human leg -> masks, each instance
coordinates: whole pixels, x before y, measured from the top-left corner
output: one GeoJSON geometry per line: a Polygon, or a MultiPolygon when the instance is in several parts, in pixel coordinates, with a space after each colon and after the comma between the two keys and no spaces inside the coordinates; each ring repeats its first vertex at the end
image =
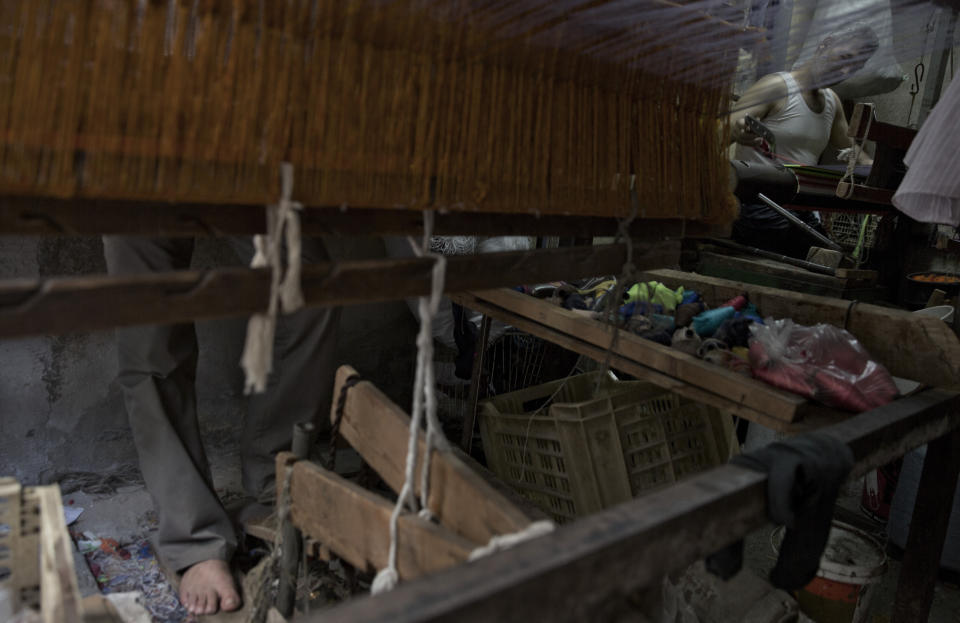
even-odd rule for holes
{"type": "MultiPolygon", "coordinates": [[[[303,308],[292,314],[278,316],[272,372],[265,393],[250,396],[247,416],[241,439],[241,454],[243,483],[246,493],[264,504],[273,503],[275,495],[275,456],[278,451],[290,449],[293,425],[301,421],[314,422],[321,430],[327,427],[334,377],[336,333],[340,315],[340,308],[303,308]]],[[[320,238],[305,238],[302,242],[302,259],[305,264],[326,261],[329,257],[320,238]]],[[[234,245],[246,260],[252,255],[252,246],[239,239],[234,245]]]]}
{"type": "MultiPolygon", "coordinates": [[[[239,598],[226,565],[237,545],[233,528],[215,492],[197,421],[195,379],[198,350],[193,324],[173,325],[149,325],[121,328],[116,331],[119,367],[118,377],[146,485],[153,499],[159,520],[158,545],[161,558],[176,571],[186,571],[181,587],[181,599],[193,613],[215,612],[217,601],[225,610],[239,607],[239,598]],[[206,573],[199,585],[195,580],[199,572],[210,567],[209,561],[220,561],[227,575],[206,573]]],[[[193,239],[160,239],[108,236],[103,239],[108,271],[112,275],[146,273],[188,268],[193,248],[193,239]]]]}

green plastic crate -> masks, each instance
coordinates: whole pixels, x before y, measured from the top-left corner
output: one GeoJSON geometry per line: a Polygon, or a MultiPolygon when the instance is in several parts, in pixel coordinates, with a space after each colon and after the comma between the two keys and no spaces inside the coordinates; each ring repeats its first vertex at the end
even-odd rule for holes
{"type": "Polygon", "coordinates": [[[482,403],[480,423],[483,444],[489,467],[507,483],[562,523],[649,492],[727,461],[733,422],[728,415],[645,382],[619,382],[596,371],[498,396],[482,403]]]}

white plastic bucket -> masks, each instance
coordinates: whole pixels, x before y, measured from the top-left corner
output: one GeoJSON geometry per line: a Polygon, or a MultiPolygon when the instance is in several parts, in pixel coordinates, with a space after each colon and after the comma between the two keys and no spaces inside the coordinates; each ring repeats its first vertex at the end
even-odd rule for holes
{"type": "MultiPolygon", "coordinates": [[[[886,552],[874,539],[864,532],[846,523],[834,520],[816,577],[805,587],[798,592],[797,598],[801,609],[806,615],[819,623],[867,623],[872,598],[887,568],[886,552]]],[[[783,527],[775,529],[770,541],[778,553],[783,534],[783,527]]]]}
{"type": "Polygon", "coordinates": [[[949,323],[953,321],[955,310],[954,306],[948,305],[940,305],[913,311],[914,314],[930,316],[939,318],[945,322],[949,323]]]}

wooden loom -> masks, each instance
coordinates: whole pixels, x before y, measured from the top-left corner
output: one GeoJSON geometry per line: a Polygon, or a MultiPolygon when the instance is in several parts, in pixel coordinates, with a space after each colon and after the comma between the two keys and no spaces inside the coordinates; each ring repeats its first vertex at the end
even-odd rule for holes
{"type": "MultiPolygon", "coordinates": [[[[381,234],[422,232],[421,209],[439,209],[437,233],[611,235],[627,216],[635,267],[648,270],[672,263],[678,237],[707,232],[732,217],[724,152],[727,140],[714,121],[726,106],[737,51],[744,39],[759,36],[704,13],[702,3],[681,4],[660,0],[641,3],[650,12],[630,22],[596,19],[597,12],[616,2],[517,1],[513,20],[491,22],[483,1],[308,0],[88,0],[54,3],[12,0],[0,4],[1,23],[15,25],[0,33],[0,112],[6,124],[0,137],[0,233],[41,234],[247,235],[264,231],[261,205],[278,200],[278,164],[291,161],[296,171],[294,198],[304,203],[304,234],[381,234]],[[714,43],[705,53],[694,53],[683,44],[698,37],[714,43]]],[[[665,510],[652,518],[641,502],[627,510],[590,519],[545,540],[454,571],[439,587],[456,589],[456,599],[445,601],[416,583],[375,600],[360,600],[333,616],[348,620],[387,618],[398,607],[411,620],[447,619],[474,607],[477,618],[525,618],[536,601],[558,619],[577,616],[568,601],[579,592],[586,604],[603,593],[603,585],[625,586],[638,560],[644,583],[665,573],[663,550],[639,546],[667,533],[679,549],[671,564],[681,564],[757,525],[763,514],[762,478],[727,466],[648,500],[665,510]],[[505,595],[546,595],[550,584],[569,590],[564,599],[500,599],[505,595]],[[410,595],[421,595],[426,608],[408,608],[410,595]],[[695,521],[706,527],[696,539],[688,534],[695,521]],[[615,563],[602,572],[601,558],[615,563]],[[721,519],[732,526],[720,534],[721,519]]],[[[0,337],[4,338],[248,314],[266,309],[269,278],[266,270],[216,270],[140,276],[10,280],[0,284],[0,337]]],[[[446,289],[451,292],[619,272],[628,256],[627,244],[451,259],[446,289]]],[[[416,260],[334,262],[304,271],[308,305],[329,305],[398,298],[427,292],[430,262],[416,260]]],[[[897,454],[958,427],[955,395],[935,391],[845,433],[865,466],[897,454]]],[[[769,415],[770,404],[797,414],[805,405],[760,390],[742,409],[769,415]]],[[[654,375],[664,384],[694,392],[671,363],[654,375]]],[[[907,605],[922,614],[929,596],[918,592],[907,605]]],[[[943,533],[923,553],[933,561],[943,533]]],[[[355,560],[380,563],[362,551],[355,560]]],[[[927,497],[945,493],[927,485],[927,497]]]]}

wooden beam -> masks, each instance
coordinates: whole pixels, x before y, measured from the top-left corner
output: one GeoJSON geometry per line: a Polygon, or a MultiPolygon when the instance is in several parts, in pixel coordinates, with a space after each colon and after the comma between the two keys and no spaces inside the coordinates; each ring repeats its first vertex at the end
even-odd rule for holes
{"type": "Polygon", "coordinates": [[[846,329],[895,376],[916,380],[930,385],[950,387],[960,380],[960,341],[950,327],[938,318],[916,315],[905,311],[825,297],[793,292],[678,271],[661,269],[645,272],[644,278],[660,281],[671,287],[683,286],[697,291],[711,304],[719,304],[745,291],[764,316],[791,318],[800,324],[811,325],[823,322],[846,329]]]}
{"type": "MultiPolygon", "coordinates": [[[[0,282],[0,338],[106,329],[119,326],[184,322],[197,319],[250,315],[266,309],[270,283],[268,270],[231,268],[202,271],[182,271],[129,276],[91,276],[45,279],[19,279],[0,282]]],[[[616,244],[448,257],[444,291],[449,292],[619,273],[626,259],[626,245],[616,244]]],[[[336,262],[303,266],[302,282],[307,306],[324,306],[387,301],[429,294],[433,261],[427,257],[336,262]]],[[[667,241],[654,244],[634,244],[634,264],[640,269],[656,267],[679,257],[679,241],[667,241]]]]}
{"type": "MultiPolygon", "coordinates": [[[[31,235],[99,235],[103,234],[169,236],[206,236],[251,235],[265,232],[265,216],[262,205],[236,205],[142,202],[84,198],[65,199],[24,196],[1,196],[0,201],[0,233],[31,235]]],[[[618,219],[599,217],[453,211],[435,211],[435,235],[500,236],[504,235],[585,236],[612,236],[618,233],[618,219]]],[[[302,232],[308,236],[331,235],[362,236],[423,234],[423,211],[411,209],[312,207],[301,210],[302,232]]],[[[629,230],[634,238],[644,240],[698,236],[725,235],[729,227],[679,219],[636,219],[629,230]]]]}
{"type": "Polygon", "coordinates": [[[904,151],[908,150],[917,133],[917,130],[879,121],[875,117],[875,105],[870,103],[855,103],[848,129],[848,136],[857,140],[865,139],[883,143],[892,148],[904,151]],[[873,117],[872,123],[868,120],[873,117]]]}
{"type": "MultiPolygon", "coordinates": [[[[675,485],[561,527],[553,533],[429,579],[407,583],[387,594],[353,600],[334,609],[302,617],[304,622],[401,623],[452,621],[463,623],[486,621],[588,621],[606,599],[655,584],[667,573],[687,567],[691,563],[740,538],[766,523],[766,475],[726,464],[675,485]]],[[[907,420],[930,432],[960,426],[960,394],[945,391],[923,399],[907,398],[848,420],[841,430],[829,426],[820,431],[849,442],[857,461],[872,460],[873,454],[865,455],[869,440],[885,436],[885,429],[907,420]]],[[[913,442],[928,443],[932,438],[916,437],[913,442]]],[[[854,471],[863,473],[860,463],[854,471]]]]}
{"type": "MultiPolygon", "coordinates": [[[[450,451],[435,450],[431,460],[428,506],[443,526],[479,544],[485,544],[494,536],[520,531],[530,524],[532,520],[450,451]]],[[[347,391],[340,433],[395,492],[399,492],[404,482],[410,417],[369,381],[361,381],[347,391]]],[[[333,396],[339,397],[344,381],[357,372],[351,366],[341,366],[337,371],[333,396]]],[[[421,433],[416,470],[415,491],[419,497],[420,475],[425,444],[421,433]]],[[[335,419],[336,403],[331,410],[331,419],[335,419]]]]}
{"type": "MultiPolygon", "coordinates": [[[[684,396],[719,409],[727,413],[752,421],[781,432],[799,432],[811,429],[810,414],[799,422],[785,422],[732,400],[725,394],[716,394],[688,384],[676,378],[660,372],[616,353],[608,353],[605,347],[599,347],[557,330],[491,304],[469,293],[452,296],[454,300],[465,306],[495,318],[509,325],[601,363],[608,359],[612,368],[631,375],[640,380],[646,381],[684,396]]],[[[827,418],[817,417],[815,427],[823,425],[824,421],[833,421],[846,415],[831,411],[827,418]]]]}
{"type": "MultiPolygon", "coordinates": [[[[729,398],[731,402],[744,405],[784,422],[792,422],[801,417],[806,400],[802,397],[779,390],[757,380],[745,377],[725,368],[704,361],[696,357],[621,330],[615,348],[617,354],[690,385],[729,398]]],[[[611,327],[596,320],[511,290],[501,289],[473,293],[477,298],[606,350],[611,342],[611,327]]]]}
{"type": "Polygon", "coordinates": [[[839,182],[837,188],[837,196],[842,198],[881,205],[891,205],[893,196],[897,189],[878,188],[859,184],[853,184],[849,182],[839,182]],[[848,198],[849,189],[852,184],[853,188],[852,193],[848,198]]]}
{"type": "Polygon", "coordinates": [[[928,445],[919,483],[898,581],[896,596],[891,619],[891,623],[908,623],[927,620],[933,600],[944,542],[948,531],[960,467],[960,453],[956,452],[960,444],[960,430],[955,430],[928,445]]]}
{"type": "MultiPolygon", "coordinates": [[[[290,487],[292,521],[303,533],[317,540],[358,569],[372,572],[387,567],[390,543],[389,528],[393,503],[311,462],[299,461],[293,463],[290,487]]],[[[398,519],[397,566],[400,579],[410,579],[445,569],[464,562],[477,544],[413,514],[405,513],[398,519]]],[[[280,453],[277,458],[278,474],[285,474],[288,464],[293,458],[290,453],[280,453]]]]}

